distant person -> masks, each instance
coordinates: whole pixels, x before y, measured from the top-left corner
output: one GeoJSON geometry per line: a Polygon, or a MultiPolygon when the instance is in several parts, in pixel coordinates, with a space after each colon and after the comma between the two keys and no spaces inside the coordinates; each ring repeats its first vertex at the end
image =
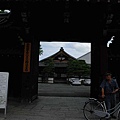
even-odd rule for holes
{"type": "MultiPolygon", "coordinates": [[[[116,97],[115,93],[119,90],[119,87],[117,81],[112,78],[112,74],[110,73],[106,73],[105,76],[105,78],[102,82],[100,86],[101,90],[102,98],[105,98],[105,101],[107,109],[110,109],[114,107],[116,103],[116,97]]],[[[116,118],[116,116],[112,115],[111,116],[112,118],[116,118]]]]}

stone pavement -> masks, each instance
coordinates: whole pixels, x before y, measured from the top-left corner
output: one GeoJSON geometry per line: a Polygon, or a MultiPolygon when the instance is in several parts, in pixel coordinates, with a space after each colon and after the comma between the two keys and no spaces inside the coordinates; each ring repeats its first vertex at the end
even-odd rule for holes
{"type": "Polygon", "coordinates": [[[82,109],[85,102],[85,101],[89,99],[86,97],[57,97],[43,96],[39,96],[38,99],[35,100],[31,103],[21,103],[16,101],[10,100],[8,101],[7,108],[7,112],[6,117],[5,119],[4,113],[4,109],[1,109],[0,112],[0,120],[85,120],[82,109]]]}
{"type": "Polygon", "coordinates": [[[4,110],[1,109],[0,114],[0,120],[81,120],[85,120],[83,115],[82,110],[81,110],[84,104],[84,102],[88,99],[85,97],[57,97],[39,96],[38,99],[35,100],[31,103],[22,103],[14,101],[8,101],[7,110],[6,119],[5,118],[4,114],[4,110]]]}
{"type": "Polygon", "coordinates": [[[40,83],[38,83],[38,95],[43,96],[53,96],[68,97],[86,97],[90,96],[90,86],[86,86],[82,85],[78,86],[73,86],[69,84],[62,84],[58,83],[60,84],[54,84],[56,83],[52,84],[40,83]]]}

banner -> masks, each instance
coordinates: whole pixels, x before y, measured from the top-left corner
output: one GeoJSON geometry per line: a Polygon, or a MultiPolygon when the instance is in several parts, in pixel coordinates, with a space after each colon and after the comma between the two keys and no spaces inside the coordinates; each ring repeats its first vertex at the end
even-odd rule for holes
{"type": "Polygon", "coordinates": [[[24,59],[23,68],[23,72],[30,72],[30,64],[31,50],[31,43],[25,43],[24,48],[24,59]]]}

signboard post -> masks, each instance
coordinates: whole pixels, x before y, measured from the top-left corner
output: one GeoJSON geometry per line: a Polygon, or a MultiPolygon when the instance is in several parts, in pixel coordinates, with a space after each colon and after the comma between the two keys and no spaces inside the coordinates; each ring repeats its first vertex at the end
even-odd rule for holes
{"type": "Polygon", "coordinates": [[[6,114],[7,100],[8,89],[8,85],[9,73],[8,72],[0,72],[0,109],[5,109],[4,112],[6,118],[6,114]]]}

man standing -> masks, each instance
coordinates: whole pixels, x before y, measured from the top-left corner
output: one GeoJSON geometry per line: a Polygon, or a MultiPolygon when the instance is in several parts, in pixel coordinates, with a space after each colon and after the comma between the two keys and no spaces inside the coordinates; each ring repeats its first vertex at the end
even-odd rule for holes
{"type": "MultiPolygon", "coordinates": [[[[112,74],[110,73],[106,73],[105,78],[102,82],[100,86],[101,88],[102,98],[105,98],[105,101],[107,109],[109,110],[109,109],[114,107],[116,103],[116,97],[115,93],[119,90],[119,87],[117,81],[112,78],[112,74]]],[[[111,115],[112,118],[117,118],[115,116],[111,115]]]]}

